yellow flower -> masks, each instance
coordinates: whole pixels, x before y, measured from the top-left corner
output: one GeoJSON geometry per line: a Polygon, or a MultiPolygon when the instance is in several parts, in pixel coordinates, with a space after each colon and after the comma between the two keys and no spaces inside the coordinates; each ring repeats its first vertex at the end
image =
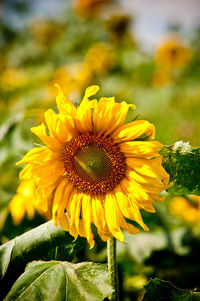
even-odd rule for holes
{"type": "Polygon", "coordinates": [[[182,42],[175,38],[170,38],[165,41],[165,43],[160,46],[157,50],[156,57],[156,61],[158,66],[161,67],[171,70],[173,69],[180,68],[184,67],[188,62],[191,57],[191,52],[188,48],[184,46],[182,42]]]}
{"type": "Polygon", "coordinates": [[[15,68],[8,68],[1,72],[0,77],[0,85],[3,90],[8,91],[18,88],[19,88],[25,84],[26,82],[25,74],[22,70],[15,68]]]}
{"type": "Polygon", "coordinates": [[[25,215],[26,213],[28,219],[32,219],[34,217],[35,211],[36,210],[47,219],[50,219],[50,216],[48,210],[45,215],[44,213],[41,209],[37,207],[37,203],[36,186],[35,181],[32,179],[28,179],[30,180],[25,180],[21,182],[19,186],[18,185],[17,193],[12,199],[9,205],[14,224],[17,225],[21,222],[25,215]]]}
{"type": "Polygon", "coordinates": [[[57,101],[59,115],[50,109],[45,114],[45,118],[48,129],[49,136],[44,123],[31,129],[45,144],[45,146],[31,149],[19,163],[28,163],[20,175],[21,179],[35,178],[37,182],[37,193],[40,198],[40,205],[46,211],[48,197],[54,190],[54,198],[52,210],[54,224],[59,225],[76,238],[78,235],[86,237],[91,247],[95,244],[91,228],[91,223],[95,225],[101,238],[105,241],[112,236],[123,242],[124,238],[122,228],[133,234],[140,232],[137,228],[127,222],[126,218],[137,222],[144,230],[148,230],[141,217],[140,208],[155,213],[152,203],[160,198],[156,195],[165,189],[170,178],[161,165],[162,157],[157,153],[163,144],[153,140],[155,132],[154,125],[144,120],[136,120],[128,124],[124,124],[129,108],[135,109],[135,105],[129,105],[125,102],[116,103],[114,97],[108,98],[103,97],[98,101],[88,99],[97,93],[99,86],[91,86],[87,88],[83,99],[78,108],[65,98],[61,89],[57,86],[59,90],[57,101]]]}
{"type": "Polygon", "coordinates": [[[81,16],[81,17],[88,18],[96,16],[98,14],[102,7],[103,6],[107,4],[113,0],[75,0],[74,2],[73,0],[73,5],[75,12],[81,16]]]}
{"type": "Polygon", "coordinates": [[[109,70],[113,67],[115,59],[115,56],[109,44],[103,43],[97,43],[91,47],[88,52],[86,56],[86,60],[85,60],[91,70],[96,73],[103,73],[109,70]]]}
{"type": "Polygon", "coordinates": [[[169,205],[169,209],[172,214],[190,223],[196,223],[200,221],[200,196],[192,195],[191,195],[187,197],[185,196],[174,196],[171,200],[169,205]]]}

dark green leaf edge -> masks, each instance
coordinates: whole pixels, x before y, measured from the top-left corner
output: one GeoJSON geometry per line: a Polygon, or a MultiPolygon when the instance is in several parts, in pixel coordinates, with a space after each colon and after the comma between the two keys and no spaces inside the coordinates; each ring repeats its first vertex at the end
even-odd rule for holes
{"type": "Polygon", "coordinates": [[[200,301],[200,292],[198,292],[190,290],[181,289],[173,285],[171,282],[162,280],[158,278],[154,278],[156,279],[150,279],[150,281],[143,287],[147,290],[144,296],[143,301],[155,301],[155,297],[156,295],[156,300],[163,301],[168,301],[166,300],[175,301],[200,301]]]}

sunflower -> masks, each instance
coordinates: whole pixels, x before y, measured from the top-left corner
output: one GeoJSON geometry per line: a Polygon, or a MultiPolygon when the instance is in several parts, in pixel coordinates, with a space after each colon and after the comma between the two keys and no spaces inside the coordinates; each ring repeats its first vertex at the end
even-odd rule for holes
{"type": "Polygon", "coordinates": [[[192,224],[196,224],[200,222],[200,196],[194,195],[190,195],[186,196],[175,196],[170,200],[169,209],[172,215],[176,216],[185,221],[192,224]]]}
{"type": "MultiPolygon", "coordinates": [[[[28,219],[33,219],[36,210],[39,214],[43,215],[46,220],[50,220],[50,210],[47,210],[45,213],[38,208],[37,209],[37,204],[36,185],[36,184],[33,178],[28,180],[23,180],[20,184],[17,189],[17,193],[14,196],[10,202],[9,207],[12,217],[14,224],[16,225],[20,224],[20,223],[26,214],[28,219]]],[[[48,209],[50,206],[50,197],[48,200],[48,209]]]]}
{"type": "Polygon", "coordinates": [[[183,44],[180,40],[173,37],[166,39],[166,41],[157,49],[156,56],[156,62],[159,67],[164,68],[168,70],[172,70],[182,68],[188,63],[191,57],[191,53],[190,49],[183,45],[183,44]]]}
{"type": "Polygon", "coordinates": [[[155,134],[154,125],[144,120],[135,120],[127,124],[124,124],[129,108],[135,109],[135,105],[130,105],[125,102],[117,103],[113,97],[109,98],[101,97],[98,103],[96,99],[90,100],[89,98],[97,93],[99,86],[91,86],[87,88],[82,102],[77,108],[69,101],[65,97],[60,87],[56,85],[58,89],[57,103],[59,115],[50,109],[44,114],[49,134],[44,123],[30,130],[44,142],[45,146],[35,148],[29,151],[19,163],[28,163],[19,175],[21,179],[35,178],[37,185],[37,192],[40,206],[43,210],[47,210],[47,200],[50,194],[54,193],[52,212],[54,226],[59,224],[75,238],[79,235],[87,238],[91,248],[94,244],[94,239],[90,224],[95,224],[99,235],[103,241],[107,241],[109,237],[114,237],[123,242],[124,238],[122,228],[133,234],[139,233],[139,229],[131,224],[130,220],[136,221],[144,230],[148,230],[141,217],[140,208],[150,212],[155,212],[152,202],[159,200],[157,194],[166,189],[169,177],[162,166],[162,159],[158,152],[163,145],[157,141],[152,141],[155,134]]]}

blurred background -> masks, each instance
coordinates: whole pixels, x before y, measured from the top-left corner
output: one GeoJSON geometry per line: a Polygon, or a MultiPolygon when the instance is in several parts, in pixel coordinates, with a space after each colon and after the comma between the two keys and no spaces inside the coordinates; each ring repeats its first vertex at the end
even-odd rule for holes
{"type": "MultiPolygon", "coordinates": [[[[43,114],[50,107],[56,110],[55,103],[57,91],[53,83],[58,83],[63,89],[66,96],[75,104],[79,103],[87,86],[94,84],[100,85],[101,89],[97,96],[115,96],[117,101],[123,101],[136,104],[136,111],[128,113],[128,121],[132,120],[137,114],[139,119],[146,119],[156,125],[156,138],[164,144],[172,144],[179,140],[189,141],[194,148],[200,145],[200,6],[199,0],[128,0],[124,1],[100,0],[33,0],[0,0],[0,215],[0,240],[1,244],[50,219],[50,211],[44,214],[35,207],[34,183],[30,181],[19,185],[19,173],[22,167],[16,167],[16,162],[39,141],[34,136],[30,131],[30,127],[35,126],[44,121],[43,114]]],[[[158,277],[171,281],[179,287],[192,289],[199,286],[198,277],[200,270],[199,266],[200,230],[200,198],[196,196],[170,196],[166,194],[163,198],[165,203],[155,205],[157,214],[142,213],[144,218],[151,231],[134,236],[126,235],[126,245],[118,243],[118,257],[122,300],[141,300],[144,292],[143,286],[147,283],[150,277],[158,277]]],[[[98,262],[106,262],[106,245],[97,237],[97,243],[94,249],[89,250],[87,245],[77,256],[76,261],[90,260],[98,262]]]]}

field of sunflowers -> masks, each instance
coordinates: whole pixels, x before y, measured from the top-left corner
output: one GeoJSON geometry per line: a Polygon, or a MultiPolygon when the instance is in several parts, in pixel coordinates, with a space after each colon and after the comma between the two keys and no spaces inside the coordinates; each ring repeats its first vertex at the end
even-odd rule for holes
{"type": "MultiPolygon", "coordinates": [[[[145,50],[135,37],[132,31],[134,20],[115,0],[78,0],[66,2],[65,9],[53,18],[46,16],[31,16],[25,26],[18,28],[2,19],[0,25],[0,275],[0,300],[47,301],[77,300],[82,301],[118,300],[131,301],[179,301],[200,300],[200,134],[200,29],[195,27],[187,36],[179,27],[173,26],[152,51],[145,50]]],[[[10,1],[10,7],[18,17],[23,19],[27,14],[32,15],[29,1],[10,1]]],[[[0,11],[3,15],[6,4],[0,4],[0,11]]]]}

